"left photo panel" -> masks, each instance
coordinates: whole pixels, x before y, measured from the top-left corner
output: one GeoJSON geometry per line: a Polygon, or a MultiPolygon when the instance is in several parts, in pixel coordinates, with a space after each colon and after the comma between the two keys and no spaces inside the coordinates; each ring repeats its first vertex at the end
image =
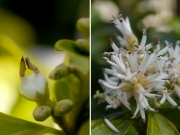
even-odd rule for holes
{"type": "Polygon", "coordinates": [[[90,112],[89,114],[90,106],[89,98],[90,88],[90,18],[90,0],[80,0],[74,1],[70,0],[62,1],[55,0],[49,1],[26,1],[20,0],[8,1],[2,0],[1,2],[0,17],[0,64],[1,62],[0,72],[0,135],[56,135],[86,135],[90,134],[90,112]]]}

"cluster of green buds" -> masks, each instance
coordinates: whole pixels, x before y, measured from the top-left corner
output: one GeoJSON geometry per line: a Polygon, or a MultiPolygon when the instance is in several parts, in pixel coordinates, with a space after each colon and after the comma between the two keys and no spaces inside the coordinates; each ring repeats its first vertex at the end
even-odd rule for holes
{"type": "Polygon", "coordinates": [[[86,38],[84,39],[80,39],[76,40],[76,45],[82,52],[89,53],[89,18],[82,18],[77,21],[77,25],[76,25],[79,30],[84,34],[86,38]]]}
{"type": "Polygon", "coordinates": [[[43,121],[47,119],[50,115],[54,115],[58,117],[61,117],[69,113],[73,106],[73,102],[71,100],[67,99],[61,100],[56,103],[56,102],[51,100],[50,98],[48,86],[48,82],[47,82],[45,77],[40,71],[37,66],[36,66],[32,63],[31,62],[29,58],[27,56],[26,58],[22,57],[20,63],[20,69],[19,73],[21,82],[20,83],[20,92],[25,98],[29,100],[34,101],[37,103],[37,107],[34,109],[33,114],[34,119],[38,121],[43,121]],[[29,76],[26,76],[25,72],[26,70],[26,66],[34,73],[29,76]]]}

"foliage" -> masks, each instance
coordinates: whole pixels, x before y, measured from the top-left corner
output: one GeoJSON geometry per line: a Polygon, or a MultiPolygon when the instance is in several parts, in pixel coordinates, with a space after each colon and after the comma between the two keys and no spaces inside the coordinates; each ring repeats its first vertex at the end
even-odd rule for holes
{"type": "MultiPolygon", "coordinates": [[[[95,135],[104,134],[102,135],[107,135],[112,134],[110,135],[115,135],[118,133],[115,133],[106,126],[104,122],[103,124],[103,122],[100,118],[100,120],[93,120],[91,126],[92,134],[95,135]]],[[[132,124],[134,122],[130,120],[114,120],[113,119],[112,124],[115,125],[120,132],[117,134],[120,134],[125,135],[132,124]]]]}
{"type": "Polygon", "coordinates": [[[157,113],[153,114],[155,113],[149,113],[148,116],[148,120],[149,118],[148,123],[147,134],[150,135],[157,135],[155,134],[162,135],[170,135],[168,134],[174,135],[178,135],[179,133],[175,126],[168,120],[163,116],[157,113]]]}
{"type": "Polygon", "coordinates": [[[0,120],[1,122],[0,127],[1,131],[0,134],[5,135],[5,134],[8,135],[12,134],[23,135],[33,135],[31,134],[36,135],[41,135],[46,133],[50,133],[56,135],[65,135],[64,132],[51,128],[47,127],[37,124],[27,121],[17,118],[1,113],[0,114],[0,120]]]}

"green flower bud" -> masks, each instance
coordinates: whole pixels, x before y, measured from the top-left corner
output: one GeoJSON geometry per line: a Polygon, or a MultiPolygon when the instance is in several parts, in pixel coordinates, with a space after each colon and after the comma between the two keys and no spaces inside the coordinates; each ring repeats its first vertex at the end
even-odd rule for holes
{"type": "Polygon", "coordinates": [[[47,119],[51,114],[52,110],[49,106],[43,105],[41,106],[37,106],[34,110],[33,112],[33,116],[36,121],[43,121],[47,119]]]}
{"type": "Polygon", "coordinates": [[[56,67],[50,74],[49,77],[54,80],[56,80],[66,76],[69,74],[69,71],[67,67],[64,63],[62,63],[56,67]]]}
{"type": "Polygon", "coordinates": [[[46,78],[44,76],[36,66],[29,61],[31,60],[27,57],[26,56],[25,60],[23,56],[20,62],[20,72],[19,70],[21,82],[20,83],[20,91],[23,96],[28,99],[33,101],[40,102],[41,102],[49,98],[49,93],[46,78]],[[29,76],[25,76],[26,66],[31,70],[34,71],[32,72],[34,73],[29,76]]]}
{"type": "Polygon", "coordinates": [[[81,18],[77,21],[76,26],[80,32],[81,31],[85,36],[89,36],[89,18],[81,18]]]}
{"type": "Polygon", "coordinates": [[[82,52],[89,53],[89,40],[87,39],[79,39],[76,41],[76,45],[82,52]]]}
{"type": "Polygon", "coordinates": [[[72,101],[68,99],[63,99],[65,100],[61,100],[55,104],[54,109],[54,113],[55,115],[60,117],[65,115],[70,112],[73,107],[73,102],[72,101]]]}
{"type": "Polygon", "coordinates": [[[72,64],[66,65],[63,63],[62,63],[56,67],[55,68],[50,74],[49,77],[54,80],[60,79],[61,78],[67,76],[72,73],[76,75],[78,78],[83,79],[84,79],[84,75],[85,73],[77,66],[72,64]]]}

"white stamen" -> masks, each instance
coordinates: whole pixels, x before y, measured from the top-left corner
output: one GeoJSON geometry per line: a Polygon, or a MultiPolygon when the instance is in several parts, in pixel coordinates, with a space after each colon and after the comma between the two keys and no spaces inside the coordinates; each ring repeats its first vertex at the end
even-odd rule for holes
{"type": "Polygon", "coordinates": [[[110,38],[110,42],[112,49],[116,52],[120,51],[119,50],[119,49],[111,39],[110,38]]]}
{"type": "Polygon", "coordinates": [[[131,34],[132,33],[127,27],[125,22],[123,18],[121,18],[120,21],[122,27],[122,31],[120,31],[124,34],[123,35],[127,36],[131,34]]]}
{"type": "Polygon", "coordinates": [[[146,119],[145,117],[145,113],[143,109],[140,108],[140,111],[141,117],[144,123],[145,123],[146,119]]]}
{"type": "Polygon", "coordinates": [[[132,33],[132,32],[129,20],[128,16],[127,15],[125,19],[126,25],[127,27],[130,32],[132,33]]]}
{"type": "Polygon", "coordinates": [[[122,64],[119,60],[115,55],[112,55],[111,58],[112,58],[114,62],[116,62],[122,72],[125,72],[124,66],[122,64]]]}
{"type": "Polygon", "coordinates": [[[113,86],[108,84],[101,81],[98,81],[101,83],[105,86],[113,90],[119,89],[120,87],[120,85],[117,86],[113,86]]]}
{"type": "Polygon", "coordinates": [[[167,97],[166,96],[165,92],[161,93],[163,94],[163,96],[161,100],[160,101],[160,105],[164,103],[167,97]]]}
{"type": "Polygon", "coordinates": [[[143,48],[146,42],[147,38],[146,34],[146,30],[144,28],[143,30],[143,34],[142,39],[140,44],[141,48],[143,48]]]}
{"type": "Polygon", "coordinates": [[[114,72],[116,72],[116,70],[108,69],[109,68],[105,68],[102,70],[108,74],[113,75],[114,72]]]}
{"type": "Polygon", "coordinates": [[[156,55],[158,56],[162,55],[168,51],[169,47],[170,46],[166,46],[166,47],[159,51],[160,52],[156,55]]]}
{"type": "Polygon", "coordinates": [[[139,104],[136,103],[137,106],[135,111],[132,117],[130,118],[132,119],[136,117],[137,113],[138,113],[140,108],[139,109],[139,104]]]}
{"type": "Polygon", "coordinates": [[[167,94],[169,93],[166,93],[167,99],[168,102],[175,107],[177,106],[177,103],[167,94]]]}
{"type": "Polygon", "coordinates": [[[123,75],[116,72],[114,72],[113,75],[123,80],[126,80],[127,78],[127,77],[123,75]]]}

